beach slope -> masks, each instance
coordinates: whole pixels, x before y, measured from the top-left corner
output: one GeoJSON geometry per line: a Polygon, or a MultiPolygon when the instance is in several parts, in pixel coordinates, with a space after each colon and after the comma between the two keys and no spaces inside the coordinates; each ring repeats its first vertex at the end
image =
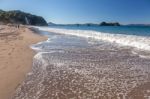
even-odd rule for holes
{"type": "Polygon", "coordinates": [[[14,26],[12,26],[0,25],[0,99],[10,99],[11,96],[17,87],[25,78],[26,74],[30,71],[32,66],[32,62],[33,56],[35,53],[29,46],[40,41],[46,40],[46,37],[38,35],[26,27],[25,26],[21,26],[19,29],[14,26]]]}

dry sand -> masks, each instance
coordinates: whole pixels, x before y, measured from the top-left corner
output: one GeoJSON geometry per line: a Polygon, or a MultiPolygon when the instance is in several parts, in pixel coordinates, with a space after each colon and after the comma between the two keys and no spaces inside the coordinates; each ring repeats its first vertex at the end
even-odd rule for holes
{"type": "Polygon", "coordinates": [[[25,27],[20,27],[18,30],[16,27],[12,26],[0,25],[0,99],[10,99],[11,96],[17,87],[25,78],[27,73],[31,70],[32,64],[32,60],[35,53],[29,46],[40,41],[46,40],[46,37],[36,34],[32,31],[24,26],[25,27]]]}

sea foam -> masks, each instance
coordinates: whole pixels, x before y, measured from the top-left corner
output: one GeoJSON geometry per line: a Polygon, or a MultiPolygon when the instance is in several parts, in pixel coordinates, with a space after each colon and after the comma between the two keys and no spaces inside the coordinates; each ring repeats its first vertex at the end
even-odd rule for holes
{"type": "MultiPolygon", "coordinates": [[[[93,44],[82,42],[77,36],[91,38],[99,40],[104,40],[110,42],[115,42],[122,45],[137,47],[137,48],[149,50],[149,38],[145,37],[133,36],[114,34],[104,33],[92,31],[74,30],[61,29],[49,28],[44,28],[36,27],[40,29],[39,30],[51,32],[55,33],[66,34],[64,35],[49,35],[49,40],[42,42],[33,45],[30,47],[38,52],[34,57],[33,62],[32,72],[30,72],[23,83],[19,87],[15,93],[14,97],[11,99],[49,99],[49,97],[54,99],[59,98],[64,98],[68,99],[72,98],[77,99],[94,99],[92,98],[99,99],[111,98],[120,99],[128,99],[134,97],[134,96],[149,97],[149,88],[144,86],[149,84],[149,73],[149,69],[150,63],[149,59],[145,59],[145,56],[137,57],[138,53],[144,53],[144,55],[149,55],[145,51],[141,52],[138,50],[133,50],[131,53],[130,50],[118,49],[112,46],[115,43],[108,45],[104,46],[98,45],[88,46],[84,47],[84,46],[80,47],[76,46],[70,49],[70,45],[74,45],[76,43],[82,45],[91,45],[93,44]],[[67,39],[73,36],[67,36],[70,35],[74,35],[75,39],[78,39],[73,42],[74,39],[67,39]],[[66,44],[61,43],[62,39],[66,39],[62,41],[66,44]],[[132,92],[134,94],[132,97],[132,92]]],[[[139,99],[145,99],[144,97],[139,99]]]]}
{"type": "Polygon", "coordinates": [[[100,32],[89,30],[79,30],[63,29],[54,28],[46,27],[34,27],[42,31],[44,31],[56,33],[68,35],[79,36],[79,37],[90,38],[98,40],[106,41],[108,42],[115,43],[125,46],[134,47],[139,49],[144,50],[150,51],[150,37],[139,36],[133,35],[118,34],[106,33],[100,32]]]}

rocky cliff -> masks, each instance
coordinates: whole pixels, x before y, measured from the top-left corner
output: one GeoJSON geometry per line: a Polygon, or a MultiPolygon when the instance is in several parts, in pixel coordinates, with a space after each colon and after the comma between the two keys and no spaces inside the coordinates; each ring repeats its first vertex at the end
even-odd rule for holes
{"type": "Polygon", "coordinates": [[[31,13],[26,13],[18,10],[10,11],[6,11],[0,10],[0,23],[7,24],[11,23],[12,24],[17,24],[30,25],[45,26],[47,26],[48,25],[46,21],[45,21],[43,17],[30,14],[31,13]]]}

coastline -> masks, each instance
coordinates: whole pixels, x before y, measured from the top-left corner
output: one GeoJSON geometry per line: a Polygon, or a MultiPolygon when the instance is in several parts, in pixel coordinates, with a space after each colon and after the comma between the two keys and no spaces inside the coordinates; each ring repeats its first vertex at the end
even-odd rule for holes
{"type": "Polygon", "coordinates": [[[21,26],[18,30],[16,27],[12,26],[0,25],[0,80],[1,78],[0,85],[0,99],[10,99],[12,95],[15,91],[17,87],[25,78],[27,73],[31,70],[33,57],[35,55],[35,51],[30,48],[30,45],[38,42],[43,41],[47,39],[47,37],[42,36],[37,33],[34,33],[38,31],[33,31],[27,27],[25,26],[21,26]]]}
{"type": "MultiPolygon", "coordinates": [[[[141,55],[148,55],[145,57],[149,57],[148,51],[143,51],[127,46],[123,46],[117,45],[113,43],[93,40],[77,36],[67,35],[70,33],[77,33],[68,31],[64,32],[60,32],[48,31],[48,38],[47,42],[43,42],[37,43],[31,47],[36,50],[40,48],[40,52],[35,55],[32,68],[32,72],[27,75],[25,80],[17,88],[11,99],[49,99],[49,97],[54,98],[64,98],[68,99],[73,98],[88,98],[92,99],[93,97],[97,99],[101,98],[103,99],[107,98],[122,99],[126,99],[130,98],[135,99],[144,99],[149,97],[149,92],[150,86],[149,81],[149,69],[150,59],[141,57],[141,55]]],[[[32,31],[39,32],[36,29],[32,29],[32,31]]],[[[42,31],[42,27],[38,29],[42,31]]],[[[42,34],[46,35],[45,33],[42,34]]]]}

